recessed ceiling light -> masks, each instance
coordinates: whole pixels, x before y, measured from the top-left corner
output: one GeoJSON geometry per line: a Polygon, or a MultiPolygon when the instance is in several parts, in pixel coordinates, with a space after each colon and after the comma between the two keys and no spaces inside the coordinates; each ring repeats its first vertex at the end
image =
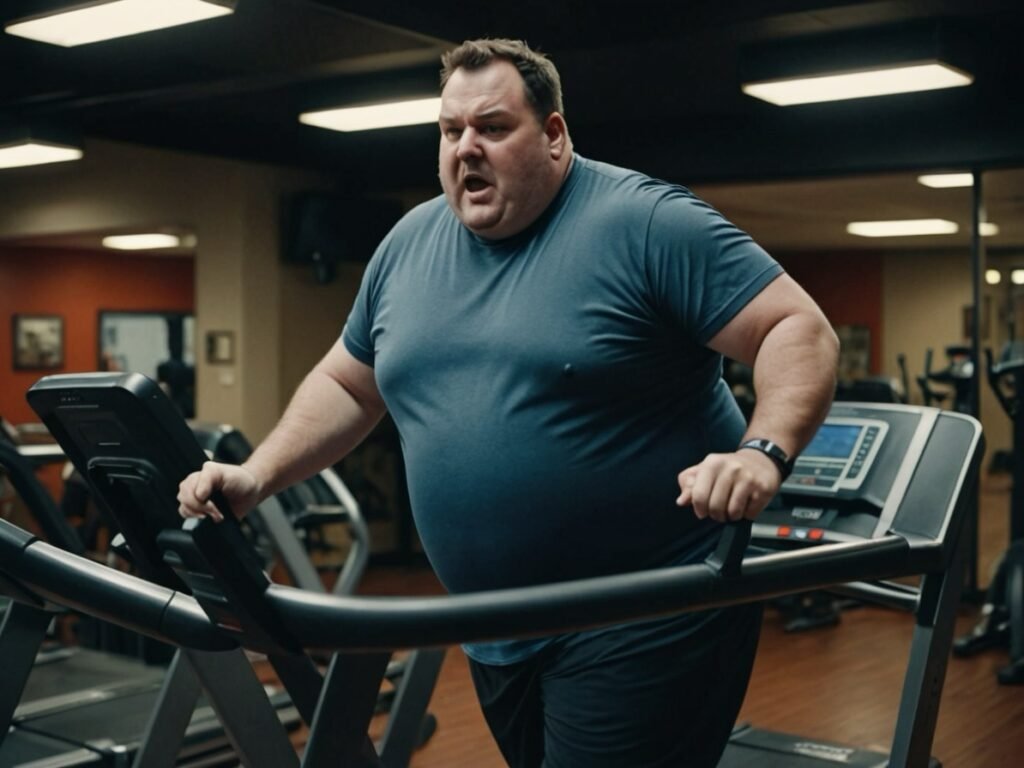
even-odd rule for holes
{"type": "Polygon", "coordinates": [[[301,113],[299,117],[300,122],[317,127],[346,132],[350,132],[419,124],[436,123],[439,116],[441,99],[437,97],[354,107],[341,108],[301,113]]]}
{"type": "Polygon", "coordinates": [[[917,219],[913,220],[872,221],[851,222],[847,226],[847,232],[854,235],[868,237],[883,237],[954,234],[960,229],[955,222],[941,219],[917,219]]]}
{"type": "Polygon", "coordinates": [[[1001,272],[996,269],[987,269],[985,273],[985,282],[990,285],[995,285],[1001,283],[1001,272]]]}
{"type": "Polygon", "coordinates": [[[741,87],[744,93],[779,106],[788,106],[948,88],[970,85],[974,81],[971,75],[941,62],[936,61],[903,66],[744,83],[741,87]]]}
{"type": "Polygon", "coordinates": [[[69,161],[80,159],[84,155],[79,147],[28,139],[22,141],[0,145],[0,168],[10,168],[69,161]]]}
{"type": "Polygon", "coordinates": [[[1020,285],[1024,284],[1024,269],[1014,269],[1011,273],[1011,282],[1016,285],[1020,285]]]}
{"type": "Polygon", "coordinates": [[[8,34],[64,47],[71,47],[186,24],[232,13],[234,0],[95,0],[89,3],[79,3],[66,10],[53,12],[11,22],[4,26],[8,34]]]}
{"type": "Polygon", "coordinates": [[[918,182],[926,186],[933,188],[945,188],[968,187],[973,186],[973,173],[946,173],[944,174],[932,174],[922,175],[918,177],[918,182]]]}
{"type": "Polygon", "coordinates": [[[179,236],[159,233],[142,234],[107,236],[103,238],[102,243],[104,247],[121,250],[143,250],[169,248],[176,248],[182,243],[179,236]]]}
{"type": "Polygon", "coordinates": [[[979,228],[981,236],[993,236],[998,234],[1000,230],[997,224],[989,222],[981,222],[979,228]]]}

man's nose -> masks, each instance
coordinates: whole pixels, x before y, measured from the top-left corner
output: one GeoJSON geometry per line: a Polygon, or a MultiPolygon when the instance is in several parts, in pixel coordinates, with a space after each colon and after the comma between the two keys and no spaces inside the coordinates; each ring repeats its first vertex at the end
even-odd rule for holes
{"type": "Polygon", "coordinates": [[[482,151],[479,142],[480,136],[472,127],[466,127],[461,134],[457,148],[457,157],[462,160],[480,156],[482,151]]]}

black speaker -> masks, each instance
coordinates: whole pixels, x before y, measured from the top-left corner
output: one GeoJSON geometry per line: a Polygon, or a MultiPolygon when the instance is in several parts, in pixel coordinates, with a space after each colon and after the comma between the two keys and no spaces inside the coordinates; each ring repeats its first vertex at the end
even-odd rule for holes
{"type": "Polygon", "coordinates": [[[286,204],[283,230],[285,237],[282,256],[286,262],[312,264],[315,280],[323,285],[330,282],[335,278],[337,264],[343,262],[367,262],[379,243],[402,215],[402,206],[397,201],[365,199],[319,192],[308,192],[296,195],[286,204]]]}

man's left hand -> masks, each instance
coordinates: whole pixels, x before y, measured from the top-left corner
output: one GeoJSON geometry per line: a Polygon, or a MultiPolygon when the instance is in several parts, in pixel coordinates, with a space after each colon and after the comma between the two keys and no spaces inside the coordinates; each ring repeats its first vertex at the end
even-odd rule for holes
{"type": "Polygon", "coordinates": [[[691,506],[699,519],[710,518],[720,522],[737,521],[744,518],[753,519],[761,512],[777,492],[782,481],[779,469],[770,458],[755,450],[743,450],[731,453],[710,454],[700,463],[687,468],[677,476],[681,492],[675,503],[680,507],[691,506]]]}

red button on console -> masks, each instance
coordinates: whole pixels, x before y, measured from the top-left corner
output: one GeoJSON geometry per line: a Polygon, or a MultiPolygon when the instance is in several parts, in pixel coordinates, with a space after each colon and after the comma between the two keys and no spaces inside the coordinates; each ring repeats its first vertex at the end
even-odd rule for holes
{"type": "Polygon", "coordinates": [[[776,534],[779,537],[789,537],[791,534],[791,528],[788,526],[778,526],[776,534]]]}

